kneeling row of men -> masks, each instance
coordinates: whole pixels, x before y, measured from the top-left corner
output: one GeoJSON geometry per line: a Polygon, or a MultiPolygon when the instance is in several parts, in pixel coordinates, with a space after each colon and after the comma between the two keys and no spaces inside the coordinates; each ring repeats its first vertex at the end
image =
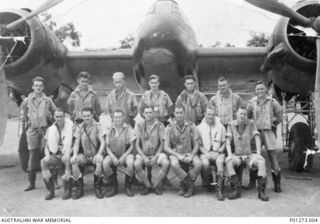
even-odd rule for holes
{"type": "Polygon", "coordinates": [[[114,111],[112,124],[111,128],[104,130],[93,118],[93,112],[91,108],[82,108],[83,123],[77,125],[73,124],[69,119],[65,119],[65,114],[61,109],[57,109],[54,114],[55,122],[46,132],[45,156],[41,161],[42,175],[49,193],[46,197],[47,201],[55,196],[54,178],[52,174],[53,170],[65,167],[63,178],[64,192],[63,199],[72,198],[77,199],[83,196],[83,170],[86,165],[94,165],[94,190],[97,198],[104,198],[103,185],[107,184],[110,188],[105,195],[110,197],[116,194],[118,189],[117,170],[125,174],[125,193],[129,196],[134,196],[132,188],[134,173],[139,177],[144,184],[144,188],[141,194],[146,195],[152,192],[158,195],[162,195],[162,180],[168,175],[170,165],[175,174],[180,180],[180,188],[179,195],[190,198],[195,192],[195,182],[200,173],[205,186],[209,187],[210,164],[215,163],[217,170],[217,200],[224,200],[223,190],[225,169],[230,177],[232,190],[229,199],[235,199],[241,197],[241,183],[234,169],[244,164],[251,168],[258,168],[258,197],[265,202],[269,200],[265,193],[266,183],[266,168],[264,158],[260,155],[261,149],[260,135],[254,122],[247,118],[247,108],[240,107],[236,114],[237,119],[231,122],[226,130],[219,120],[213,107],[207,107],[204,119],[196,128],[195,124],[185,119],[185,108],[177,105],[174,110],[174,118],[166,128],[155,116],[153,106],[146,106],[142,109],[144,119],[136,124],[134,130],[124,120],[124,113],[120,110],[114,111]],[[150,171],[155,164],[161,167],[156,179],[152,184],[150,177],[144,172],[144,168],[150,171]],[[254,138],[256,151],[253,153],[251,141],[254,138]],[[76,190],[72,193],[72,186],[76,186],[76,190]]]}

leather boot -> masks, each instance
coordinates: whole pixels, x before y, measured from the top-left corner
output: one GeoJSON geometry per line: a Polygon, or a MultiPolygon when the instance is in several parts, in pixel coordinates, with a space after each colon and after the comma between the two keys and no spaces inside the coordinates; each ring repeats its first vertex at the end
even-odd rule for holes
{"type": "Polygon", "coordinates": [[[263,201],[268,201],[269,199],[267,195],[265,194],[266,182],[266,178],[260,177],[259,175],[258,180],[258,198],[259,198],[263,201]]]}
{"type": "Polygon", "coordinates": [[[51,176],[49,180],[48,181],[44,179],[44,182],[46,187],[49,192],[45,197],[45,200],[49,200],[53,199],[53,198],[55,194],[55,188],[54,181],[54,177],[51,176]]]}
{"type": "Polygon", "coordinates": [[[125,194],[126,192],[127,196],[132,197],[134,196],[134,194],[132,190],[133,179],[134,178],[127,175],[125,175],[125,194]]]}
{"type": "Polygon", "coordinates": [[[94,175],[94,191],[96,195],[96,196],[98,199],[102,199],[104,197],[102,191],[102,183],[103,177],[99,177],[96,175],[94,175]]]}
{"type": "Polygon", "coordinates": [[[63,183],[64,193],[62,199],[65,200],[70,199],[72,196],[72,188],[73,182],[72,180],[74,179],[70,178],[68,179],[70,180],[67,180],[63,179],[63,183]]]}
{"type": "Polygon", "coordinates": [[[30,191],[34,189],[35,189],[36,173],[37,172],[33,170],[29,170],[31,171],[28,171],[28,178],[29,184],[25,190],[23,191],[30,191]]]}
{"type": "Polygon", "coordinates": [[[184,196],[185,193],[187,189],[186,185],[183,179],[182,181],[181,179],[180,183],[179,188],[180,186],[179,194],[180,196],[184,196]]]}
{"type": "Polygon", "coordinates": [[[132,178],[132,185],[139,186],[137,187],[141,186],[144,186],[144,183],[140,181],[136,178],[135,173],[132,178]]]}
{"type": "Polygon", "coordinates": [[[272,171],[272,176],[274,183],[274,191],[278,193],[282,192],[281,185],[281,171],[279,168],[279,171],[277,175],[276,175],[274,171],[272,171]]]}
{"type": "Polygon", "coordinates": [[[82,197],[83,195],[83,179],[82,177],[80,178],[76,181],[73,182],[75,182],[76,190],[73,195],[73,199],[78,199],[82,197]]]}
{"type": "Polygon", "coordinates": [[[224,177],[220,175],[217,175],[217,198],[219,201],[223,201],[224,199],[223,190],[224,192],[224,177]]]}
{"type": "Polygon", "coordinates": [[[165,176],[162,181],[162,185],[168,187],[172,187],[172,184],[169,180],[167,176],[165,176]]]}
{"type": "Polygon", "coordinates": [[[187,187],[186,191],[184,195],[185,198],[189,198],[190,197],[194,194],[195,188],[194,184],[195,180],[191,178],[192,177],[188,174],[184,180],[185,182],[186,187],[187,187]]]}
{"type": "Polygon", "coordinates": [[[106,196],[107,197],[111,197],[117,194],[118,186],[117,176],[116,173],[113,173],[109,178],[109,180],[108,180],[110,183],[111,188],[110,191],[107,191],[106,196]]]}
{"type": "Polygon", "coordinates": [[[233,192],[230,194],[229,194],[228,198],[232,200],[232,199],[236,199],[240,197],[241,197],[241,186],[237,175],[233,175],[232,177],[231,175],[231,185],[233,189],[233,192]]]}
{"type": "Polygon", "coordinates": [[[254,170],[250,169],[249,174],[250,179],[249,183],[245,188],[246,190],[250,190],[254,188],[256,188],[256,182],[258,175],[258,170],[254,170]]]}

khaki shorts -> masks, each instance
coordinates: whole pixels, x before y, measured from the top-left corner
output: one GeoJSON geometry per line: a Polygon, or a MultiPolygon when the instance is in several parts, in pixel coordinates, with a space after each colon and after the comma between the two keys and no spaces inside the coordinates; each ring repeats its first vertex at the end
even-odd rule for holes
{"type": "Polygon", "coordinates": [[[259,131],[261,138],[261,144],[264,145],[266,150],[276,150],[277,147],[276,142],[276,137],[273,131],[271,130],[259,130],[259,131]]]}
{"type": "Polygon", "coordinates": [[[28,128],[28,130],[26,132],[28,148],[30,150],[32,150],[44,148],[45,144],[45,142],[44,138],[47,127],[44,127],[40,128],[28,128]]]}
{"type": "Polygon", "coordinates": [[[260,155],[255,154],[247,155],[235,155],[233,154],[232,156],[226,159],[225,163],[227,163],[231,161],[234,166],[239,166],[244,163],[245,164],[250,168],[253,168],[253,163],[257,161],[258,160],[263,160],[264,162],[264,158],[260,155]]]}
{"type": "MultiPolygon", "coordinates": [[[[167,154],[161,153],[160,154],[157,160],[157,165],[159,166],[161,163],[161,161],[165,160],[169,161],[166,155],[167,154]]],[[[134,157],[141,159],[143,163],[144,166],[143,157],[142,159],[141,155],[138,154],[134,157]]],[[[152,156],[147,157],[150,159],[154,157],[152,156]]]]}

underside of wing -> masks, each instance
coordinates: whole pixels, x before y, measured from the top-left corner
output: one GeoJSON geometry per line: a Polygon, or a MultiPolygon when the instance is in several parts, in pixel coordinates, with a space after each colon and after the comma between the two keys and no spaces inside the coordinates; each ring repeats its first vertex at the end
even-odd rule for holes
{"type": "Polygon", "coordinates": [[[268,81],[267,74],[260,71],[260,68],[266,55],[266,48],[200,48],[196,50],[196,56],[198,60],[198,66],[199,84],[200,90],[211,95],[217,91],[217,81],[221,75],[230,80],[231,88],[236,92],[242,93],[244,94],[252,92],[254,85],[257,80],[261,80],[268,81]]]}

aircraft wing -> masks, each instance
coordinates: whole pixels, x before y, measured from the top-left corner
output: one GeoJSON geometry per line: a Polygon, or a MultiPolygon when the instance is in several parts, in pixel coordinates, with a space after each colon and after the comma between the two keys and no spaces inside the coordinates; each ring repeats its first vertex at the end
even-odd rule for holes
{"type": "MultiPolygon", "coordinates": [[[[114,88],[112,78],[113,73],[119,71],[124,73],[126,77],[126,85],[135,93],[141,93],[141,90],[136,81],[134,77],[132,60],[133,54],[133,49],[119,49],[115,50],[93,51],[71,51],[67,53],[66,60],[67,66],[69,71],[75,81],[80,71],[86,71],[91,74],[91,78],[92,84],[94,88],[102,98],[105,96],[114,88]]],[[[75,84],[71,87],[74,88],[76,84],[74,80],[73,82],[71,82],[75,84]]]]}
{"type": "Polygon", "coordinates": [[[200,90],[208,93],[217,91],[217,81],[220,76],[223,76],[230,79],[231,83],[231,88],[236,92],[242,92],[244,93],[252,91],[256,81],[261,79],[267,81],[268,81],[268,77],[266,73],[261,72],[260,68],[264,61],[265,55],[266,57],[267,48],[235,48],[230,47],[226,48],[198,48],[196,51],[196,56],[198,60],[198,71],[200,90]]]}

